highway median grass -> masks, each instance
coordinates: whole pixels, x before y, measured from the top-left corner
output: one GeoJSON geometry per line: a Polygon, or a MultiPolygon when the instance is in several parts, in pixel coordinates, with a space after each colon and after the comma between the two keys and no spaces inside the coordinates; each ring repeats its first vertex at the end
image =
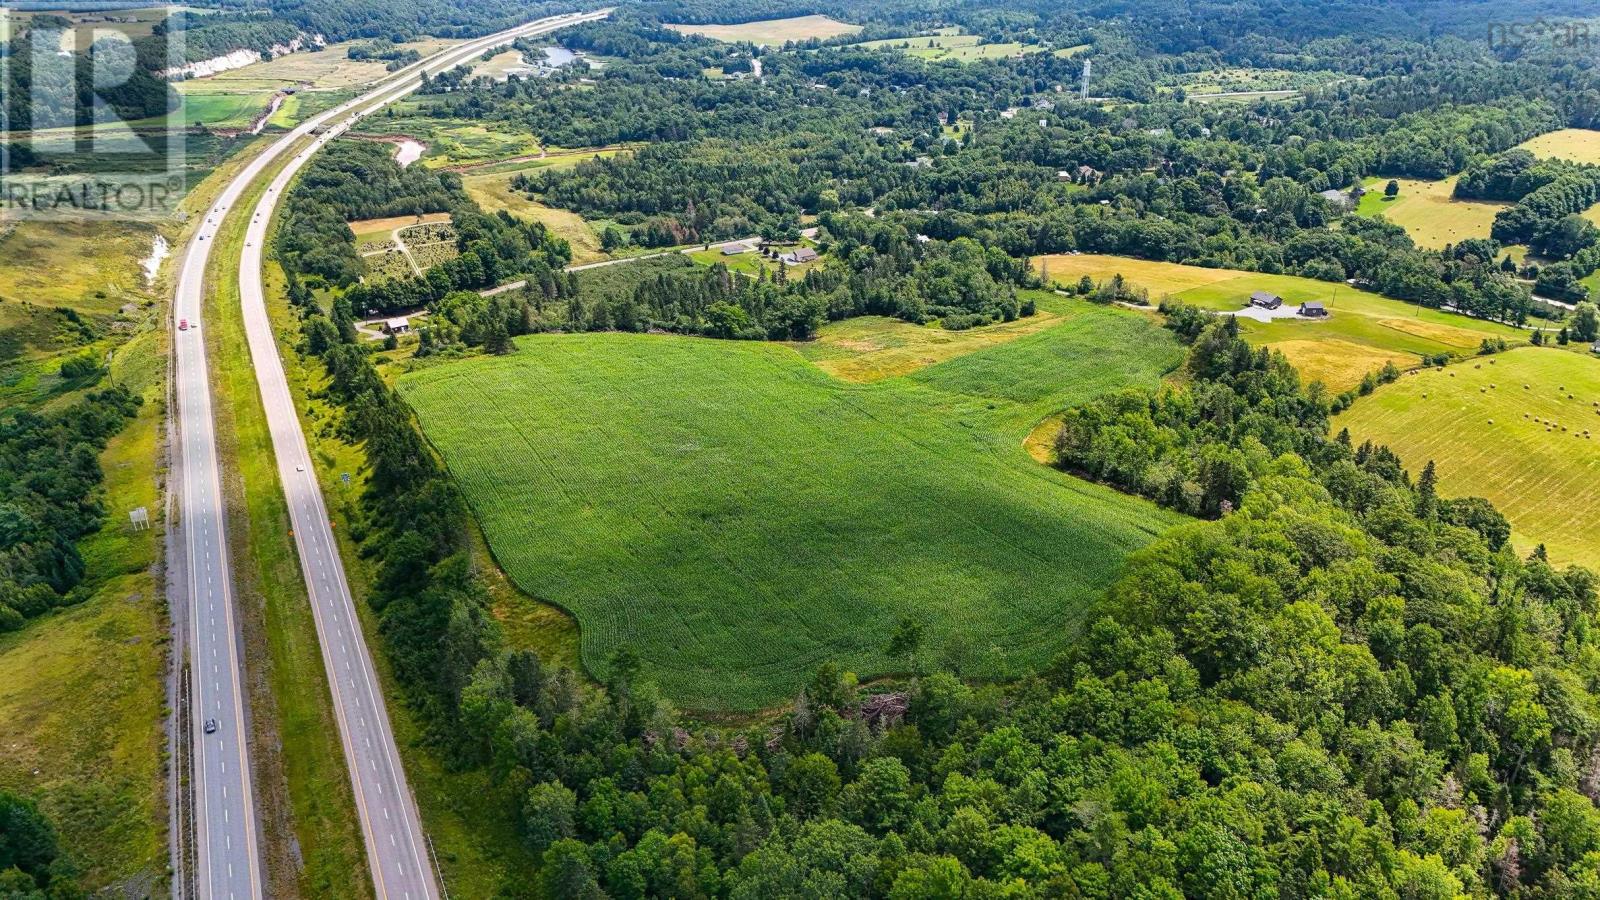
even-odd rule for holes
{"type": "Polygon", "coordinates": [[[208,302],[200,332],[208,342],[219,456],[228,518],[229,552],[233,563],[235,598],[245,639],[256,797],[265,827],[261,830],[270,896],[372,897],[364,848],[314,622],[294,545],[272,445],[245,337],[239,302],[238,269],[245,225],[270,176],[270,169],[236,205],[217,237],[208,272],[208,302]]]}
{"type": "Polygon", "coordinates": [[[835,660],[867,677],[897,670],[882,648],[902,614],[923,621],[930,653],[956,661],[974,676],[1015,676],[1043,663],[1070,638],[1083,605],[1111,580],[1123,556],[1177,520],[1156,507],[1038,466],[1021,448],[1028,430],[1043,414],[1119,386],[1154,383],[1181,360],[1181,347],[1142,315],[1081,304],[1054,327],[877,384],[853,385],[831,378],[785,345],[649,335],[607,334],[523,337],[510,357],[471,359],[402,376],[397,383],[470,499],[500,563],[523,591],[571,610],[582,625],[582,658],[589,671],[603,674],[617,648],[633,648],[672,699],[699,711],[752,711],[782,701],[824,660],[835,660]]]}

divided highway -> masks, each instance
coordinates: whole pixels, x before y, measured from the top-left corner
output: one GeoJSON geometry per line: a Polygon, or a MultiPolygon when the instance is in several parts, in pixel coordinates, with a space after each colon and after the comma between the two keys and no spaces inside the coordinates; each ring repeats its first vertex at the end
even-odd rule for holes
{"type": "Polygon", "coordinates": [[[364,641],[318,485],[267,318],[261,283],[262,249],[271,215],[290,180],[317,149],[368,113],[417,89],[421,72],[434,73],[472,60],[489,48],[610,13],[556,16],[461,44],[402,69],[375,90],[302,123],[252,160],[223,190],[198,227],[181,261],[173,315],[178,323],[175,386],[179,434],[175,472],[181,498],[179,527],[186,560],[170,564],[185,584],[191,645],[189,650],[196,834],[196,890],[201,898],[262,898],[263,892],[242,687],[242,652],[235,619],[202,321],[204,278],[212,247],[226,215],[261,174],[310,134],[318,136],[286,163],[252,213],[240,264],[240,291],[250,349],[269,424],[322,649],[376,893],[379,898],[437,898],[439,891],[414,802],[407,787],[371,657],[364,641]]]}

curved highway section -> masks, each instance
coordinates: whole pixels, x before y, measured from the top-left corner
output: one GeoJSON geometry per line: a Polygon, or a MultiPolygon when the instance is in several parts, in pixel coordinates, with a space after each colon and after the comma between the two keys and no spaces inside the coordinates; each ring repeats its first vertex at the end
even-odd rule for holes
{"type": "Polygon", "coordinates": [[[376,895],[384,900],[438,898],[439,891],[415,804],[404,777],[372,659],[364,641],[325,508],[267,317],[261,286],[262,250],[271,216],[289,181],[314,152],[363,116],[416,90],[422,72],[434,73],[474,59],[488,48],[610,14],[605,10],[545,19],[455,46],[401,70],[373,91],[305,121],[258,155],[225,187],[192,237],[181,262],[173,314],[178,323],[175,384],[179,434],[176,470],[181,498],[179,543],[188,558],[182,567],[190,631],[190,701],[196,846],[195,888],[200,897],[239,900],[263,897],[242,685],[242,651],[236,628],[202,323],[204,278],[212,246],[229,210],[266,170],[309,135],[317,135],[282,167],[252,213],[240,264],[240,289],[247,335],[314,614],[376,895]]]}

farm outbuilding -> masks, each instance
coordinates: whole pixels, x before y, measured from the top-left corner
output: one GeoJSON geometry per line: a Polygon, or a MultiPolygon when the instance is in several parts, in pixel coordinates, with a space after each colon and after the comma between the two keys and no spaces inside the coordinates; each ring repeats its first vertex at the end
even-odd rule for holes
{"type": "Polygon", "coordinates": [[[1308,301],[1301,304],[1299,308],[1299,315],[1314,318],[1328,316],[1328,312],[1322,303],[1318,301],[1308,301]]]}

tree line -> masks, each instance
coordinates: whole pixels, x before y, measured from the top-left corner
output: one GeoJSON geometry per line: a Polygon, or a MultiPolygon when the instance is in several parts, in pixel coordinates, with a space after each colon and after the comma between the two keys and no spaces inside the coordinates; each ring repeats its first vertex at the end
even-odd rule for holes
{"type": "Polygon", "coordinates": [[[122,386],[93,392],[60,411],[40,413],[18,409],[0,420],[0,632],[20,629],[28,620],[80,599],[72,592],[85,577],[85,566],[76,543],[100,527],[105,512],[97,492],[103,478],[98,454],[136,412],[142,400],[122,386]]]}
{"type": "Polygon", "coordinates": [[[1587,895],[1600,887],[1600,709],[1588,681],[1599,602],[1592,573],[1514,555],[1505,519],[1484,500],[1439,497],[1430,466],[1414,481],[1391,451],[1326,436],[1328,398],[1302,390],[1287,363],[1244,345],[1227,324],[1180,312],[1171,322],[1192,342],[1187,387],[1097,401],[1068,415],[1061,453],[1143,458],[1100,473],[1141,472],[1150,496],[1216,518],[1179,527],[1133,557],[1070,648],[1041,673],[1009,684],[966,684],[955,648],[926,647],[909,619],[883,639],[911,675],[898,683],[868,686],[824,663],[774,723],[709,726],[672,709],[626,650],[608,662],[597,686],[506,641],[465,553],[466,509],[399,402],[357,344],[342,343],[322,353],[345,437],[366,447],[371,476],[354,528],[378,566],[372,594],[385,644],[433,747],[457,768],[487,773],[488,802],[541,860],[536,870],[508,873],[507,891],[541,897],[1309,896],[1587,895]]]}

